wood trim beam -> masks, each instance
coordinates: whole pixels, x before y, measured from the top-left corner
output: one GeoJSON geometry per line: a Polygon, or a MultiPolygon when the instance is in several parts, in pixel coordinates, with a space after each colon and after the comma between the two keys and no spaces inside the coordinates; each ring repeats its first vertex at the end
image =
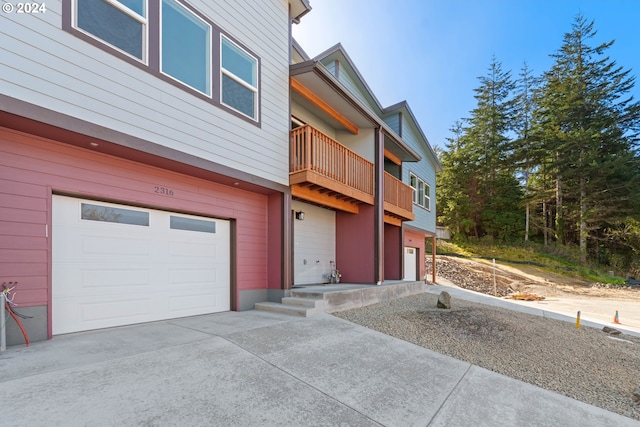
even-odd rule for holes
{"type": "Polygon", "coordinates": [[[308,187],[296,185],[292,185],[291,190],[292,196],[301,199],[317,204],[347,212],[357,214],[359,211],[359,205],[349,201],[339,199],[326,194],[321,193],[308,187]]]}
{"type": "Polygon", "coordinates": [[[397,165],[401,165],[402,163],[401,159],[389,151],[390,150],[385,149],[384,152],[384,156],[391,161],[397,165]]]}
{"type": "Polygon", "coordinates": [[[384,210],[389,213],[399,217],[405,220],[413,221],[415,218],[415,214],[391,203],[384,201],[384,210]]]}
{"type": "Polygon", "coordinates": [[[358,127],[337,111],[330,106],[308,88],[292,77],[290,79],[291,89],[299,94],[319,108],[341,124],[350,132],[355,135],[357,135],[359,131],[358,127]]]}
{"type": "Polygon", "coordinates": [[[384,217],[384,222],[388,224],[400,227],[402,226],[402,220],[396,217],[391,216],[387,214],[385,214],[384,217]]]}
{"type": "Polygon", "coordinates": [[[371,205],[374,204],[374,198],[373,194],[368,194],[344,184],[338,182],[313,171],[304,170],[299,172],[290,173],[290,185],[302,184],[302,186],[307,183],[313,184],[324,188],[317,190],[318,194],[322,194],[330,192],[338,193],[344,197],[357,200],[371,205]]]}

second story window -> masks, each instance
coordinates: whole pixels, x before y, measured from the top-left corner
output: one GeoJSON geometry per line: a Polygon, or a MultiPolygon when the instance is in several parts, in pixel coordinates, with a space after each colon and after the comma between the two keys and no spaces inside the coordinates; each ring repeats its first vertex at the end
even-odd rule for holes
{"type": "Polygon", "coordinates": [[[257,107],[258,89],[257,85],[258,63],[257,59],[227,38],[223,36],[221,38],[221,102],[225,105],[253,119],[257,118],[257,107]]]}
{"type": "Polygon", "coordinates": [[[413,190],[413,202],[418,205],[430,210],[430,201],[431,197],[430,192],[430,186],[424,181],[412,173],[410,175],[410,185],[413,190]]]}
{"type": "Polygon", "coordinates": [[[76,27],[93,37],[105,42],[124,53],[146,63],[147,20],[146,15],[147,8],[146,0],[77,0],[77,12],[75,16],[75,23],[76,27]]]}
{"type": "Polygon", "coordinates": [[[191,12],[175,0],[162,0],[161,19],[161,72],[209,96],[211,95],[211,26],[191,12]]]}
{"type": "Polygon", "coordinates": [[[63,13],[62,26],[65,31],[191,94],[216,106],[241,119],[260,127],[260,85],[261,59],[247,47],[225,32],[212,21],[189,4],[188,0],[61,0],[63,13]]]}

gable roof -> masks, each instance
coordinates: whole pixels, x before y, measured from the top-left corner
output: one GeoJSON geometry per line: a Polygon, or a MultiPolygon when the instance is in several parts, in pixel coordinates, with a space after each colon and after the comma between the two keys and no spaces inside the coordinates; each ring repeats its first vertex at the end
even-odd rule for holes
{"type": "MultiPolygon", "coordinates": [[[[409,123],[414,125],[420,136],[425,142],[433,158],[438,171],[440,172],[444,169],[442,165],[436,154],[419,124],[407,102],[408,101],[402,101],[391,106],[383,108],[383,114],[392,114],[398,112],[408,116],[410,119],[409,123]]],[[[400,125],[401,127],[400,134],[402,134],[402,122],[400,125]]]]}
{"type": "Polygon", "coordinates": [[[354,95],[324,64],[317,60],[312,59],[307,61],[290,65],[290,76],[316,94],[322,94],[323,99],[346,116],[346,118],[360,127],[380,127],[388,137],[389,141],[394,143],[399,151],[397,155],[404,161],[420,161],[421,155],[403,141],[400,137],[382,118],[379,113],[372,111],[370,106],[354,95]]]}
{"type": "MultiPolygon", "coordinates": [[[[340,73],[346,72],[355,83],[359,93],[360,97],[378,116],[382,120],[384,116],[398,112],[405,114],[409,118],[410,122],[417,130],[422,142],[427,148],[433,159],[438,170],[442,171],[442,166],[422,129],[409,106],[408,101],[402,101],[391,106],[387,107],[383,107],[341,44],[339,43],[314,57],[313,60],[325,64],[334,60],[342,65],[335,71],[337,79],[340,80],[340,73]]],[[[401,136],[393,132],[392,136],[401,140],[401,136]]]]}
{"type": "Polygon", "coordinates": [[[303,61],[308,61],[311,59],[301,46],[296,40],[292,38],[292,49],[302,60],[303,61]]]}

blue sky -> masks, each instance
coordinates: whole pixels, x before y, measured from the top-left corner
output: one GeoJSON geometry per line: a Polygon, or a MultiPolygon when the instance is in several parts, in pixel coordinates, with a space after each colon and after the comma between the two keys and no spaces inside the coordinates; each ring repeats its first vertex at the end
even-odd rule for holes
{"type": "Polygon", "coordinates": [[[549,55],[561,48],[564,34],[571,31],[571,26],[578,12],[595,22],[596,36],[589,42],[593,45],[614,40],[614,44],[606,53],[625,69],[630,69],[637,81],[633,93],[636,100],[640,100],[640,1],[634,0],[310,0],[312,9],[293,29],[293,35],[312,58],[337,43],[341,43],[382,105],[389,106],[403,100],[407,101],[432,145],[443,147],[455,121],[467,116],[476,105],[473,90],[479,86],[478,77],[486,75],[493,55],[502,65],[504,71],[511,70],[512,77],[517,77],[525,61],[536,76],[552,66],[553,60],[549,55]]]}

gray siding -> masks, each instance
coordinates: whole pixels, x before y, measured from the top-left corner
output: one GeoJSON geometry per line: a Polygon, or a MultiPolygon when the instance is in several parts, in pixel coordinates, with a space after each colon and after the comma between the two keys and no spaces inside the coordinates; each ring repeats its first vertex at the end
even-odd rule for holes
{"type": "MultiPolygon", "coordinates": [[[[353,78],[349,73],[347,68],[344,64],[340,63],[339,65],[340,69],[338,75],[338,79],[341,83],[345,85],[347,89],[361,101],[367,105],[371,108],[372,107],[366,94],[361,90],[357,82],[357,79],[353,78]]],[[[335,76],[334,64],[334,60],[323,65],[330,67],[331,71],[335,76]]]]}
{"type": "Polygon", "coordinates": [[[61,0],[47,1],[47,13],[32,16],[12,14],[0,14],[0,87],[3,94],[92,123],[213,161],[284,185],[288,184],[288,6],[285,0],[239,1],[228,2],[221,0],[190,0],[190,4],[261,58],[261,128],[249,123],[104,51],[93,46],[62,30],[61,0]]]}
{"type": "Polygon", "coordinates": [[[409,174],[412,173],[427,183],[430,187],[431,204],[430,211],[414,203],[415,220],[405,224],[430,232],[436,233],[436,207],[435,203],[436,181],[436,167],[429,149],[424,144],[423,139],[416,128],[406,119],[406,115],[403,115],[403,140],[412,148],[421,155],[422,159],[418,162],[408,162],[403,164],[403,182],[409,183],[409,174]]]}
{"type": "Polygon", "coordinates": [[[400,115],[397,113],[393,113],[393,114],[382,117],[383,121],[395,132],[400,135],[400,115]]]}

